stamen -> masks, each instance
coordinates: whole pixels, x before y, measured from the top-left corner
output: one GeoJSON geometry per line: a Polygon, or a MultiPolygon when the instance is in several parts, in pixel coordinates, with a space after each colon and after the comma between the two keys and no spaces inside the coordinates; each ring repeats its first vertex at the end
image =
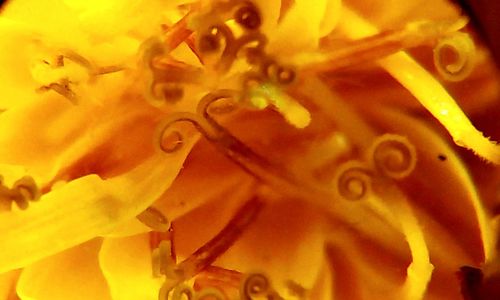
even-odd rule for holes
{"type": "MultiPolygon", "coordinates": [[[[199,56],[202,60],[203,64],[213,66],[217,69],[220,69],[219,65],[224,61],[228,60],[228,53],[234,46],[236,39],[231,29],[225,24],[216,24],[198,33],[196,44],[196,48],[200,54],[199,56]]],[[[230,59],[230,60],[232,64],[232,59],[230,59]]]]}
{"type": "Polygon", "coordinates": [[[169,103],[175,103],[180,101],[184,96],[184,89],[179,84],[175,83],[167,82],[163,83],[153,83],[151,87],[152,94],[155,98],[159,99],[163,99],[169,103]]]}
{"type": "Polygon", "coordinates": [[[70,85],[71,82],[67,78],[63,78],[57,83],[52,83],[48,85],[40,87],[38,90],[39,92],[43,92],[47,91],[52,90],[57,93],[69,100],[72,104],[77,105],[79,101],[77,96],[71,88],[70,85]]]}
{"type": "MultiPolygon", "coordinates": [[[[333,50],[324,56],[329,60],[310,64],[308,67],[318,71],[326,71],[331,72],[365,62],[373,61],[398,52],[424,45],[433,44],[439,39],[463,27],[468,22],[462,18],[456,21],[424,22],[413,23],[400,30],[390,30],[379,33],[353,41],[350,45],[333,50]]],[[[333,47],[327,44],[326,49],[333,47]]]]}
{"type": "Polygon", "coordinates": [[[310,202],[320,206],[330,213],[332,209],[331,202],[332,196],[331,191],[323,188],[314,183],[306,180],[300,179],[298,174],[292,174],[283,167],[269,161],[255,152],[235,137],[219,124],[209,115],[208,110],[209,104],[219,99],[230,98],[234,92],[229,90],[221,90],[205,96],[200,102],[198,108],[198,112],[203,115],[188,113],[175,113],[161,123],[159,127],[158,140],[159,150],[169,153],[169,149],[179,149],[172,145],[169,147],[162,146],[163,140],[166,136],[177,144],[182,143],[182,135],[172,127],[176,122],[185,121],[192,123],[205,137],[209,141],[213,143],[222,153],[250,174],[270,185],[284,194],[310,202]],[[180,135],[181,139],[175,139],[179,137],[180,135]],[[170,136],[174,135],[173,139],[170,136]]]}
{"type": "Polygon", "coordinates": [[[267,295],[271,289],[271,285],[268,278],[264,274],[258,273],[251,273],[253,274],[248,274],[242,283],[240,294],[243,300],[251,300],[257,297],[262,297],[267,295]]]}
{"type": "Polygon", "coordinates": [[[137,219],[147,226],[156,231],[161,232],[166,232],[168,231],[170,227],[170,223],[167,219],[160,211],[153,207],[148,207],[148,208],[137,216],[137,219]]]}
{"type": "Polygon", "coordinates": [[[193,289],[189,286],[184,284],[180,285],[179,285],[173,290],[171,300],[191,300],[195,299],[195,293],[193,289]]]}
{"type": "Polygon", "coordinates": [[[173,50],[178,47],[178,46],[192,35],[193,31],[187,27],[188,19],[192,16],[192,11],[190,11],[181,19],[171,27],[167,29],[165,34],[162,39],[164,40],[163,44],[166,48],[166,51],[169,52],[173,50]]]}
{"type": "Polygon", "coordinates": [[[373,173],[364,163],[357,161],[350,161],[340,166],[334,179],[335,191],[341,198],[352,201],[365,199],[369,195],[372,193],[372,185],[373,173]]]}
{"type": "Polygon", "coordinates": [[[283,85],[292,83],[296,76],[295,71],[291,67],[279,65],[275,60],[269,60],[261,64],[261,68],[263,73],[268,79],[272,81],[283,85]]]}
{"type": "Polygon", "coordinates": [[[157,134],[158,138],[158,145],[161,151],[168,153],[174,152],[181,148],[184,142],[184,138],[181,133],[173,128],[173,124],[184,121],[192,123],[197,129],[201,133],[210,141],[214,141],[220,139],[221,132],[217,129],[207,120],[196,114],[186,112],[182,113],[179,112],[171,115],[158,126],[159,130],[157,134]]]}
{"type": "MultiPolygon", "coordinates": [[[[462,110],[451,96],[437,80],[409,56],[404,53],[397,53],[377,61],[387,71],[414,95],[419,101],[448,131],[457,145],[471,150],[479,156],[496,164],[500,164],[500,146],[495,142],[491,141],[478,130],[473,125],[462,110]]],[[[353,38],[357,38],[375,34],[377,33],[378,29],[368,22],[348,9],[344,7],[344,18],[340,25],[341,31],[353,38]]]]}
{"type": "Polygon", "coordinates": [[[231,288],[239,288],[241,284],[242,277],[242,273],[234,270],[231,270],[215,266],[209,266],[202,272],[197,276],[194,284],[194,288],[202,289],[203,287],[212,286],[218,287],[223,290],[231,288]]]}
{"type": "Polygon", "coordinates": [[[261,26],[262,22],[260,14],[257,8],[253,4],[249,3],[246,3],[238,9],[235,14],[235,21],[243,27],[249,30],[256,30],[261,26]]]}
{"type": "Polygon", "coordinates": [[[41,198],[41,193],[38,187],[32,177],[26,176],[16,181],[11,189],[6,187],[3,182],[3,178],[0,177],[0,209],[10,211],[12,202],[15,202],[18,207],[23,210],[27,209],[30,201],[37,201],[41,198]]]}
{"type": "Polygon", "coordinates": [[[226,47],[223,53],[217,66],[217,71],[224,73],[228,71],[242,50],[247,49],[245,54],[247,57],[252,55],[257,52],[261,52],[267,43],[267,39],[265,35],[259,32],[254,32],[242,36],[238,39],[226,40],[226,47]]]}
{"type": "Polygon", "coordinates": [[[143,43],[142,48],[142,58],[143,64],[148,76],[145,87],[146,91],[146,97],[154,106],[162,105],[166,103],[175,103],[184,98],[184,89],[182,85],[188,83],[198,83],[203,72],[198,68],[176,60],[169,56],[169,50],[159,38],[155,37],[150,39],[143,43]]]}
{"type": "Polygon", "coordinates": [[[399,135],[391,134],[384,134],[384,135],[377,137],[372,146],[370,152],[370,160],[375,169],[381,174],[390,178],[397,179],[401,179],[408,176],[414,169],[416,165],[416,151],[414,146],[409,142],[407,138],[399,135]]]}
{"type": "Polygon", "coordinates": [[[254,197],[240,208],[226,226],[214,237],[203,246],[197,250],[190,256],[182,262],[176,266],[177,272],[179,274],[179,278],[186,280],[193,277],[213,263],[220,255],[227,251],[256,218],[263,206],[263,202],[258,197],[254,197]]]}
{"type": "Polygon", "coordinates": [[[200,35],[198,42],[198,48],[204,55],[209,54],[220,50],[222,39],[226,40],[226,43],[231,43],[234,41],[234,37],[232,33],[228,27],[219,25],[208,29],[206,33],[200,35]]]}
{"type": "Polygon", "coordinates": [[[460,32],[457,32],[440,40],[434,49],[434,63],[437,70],[443,78],[449,81],[460,81],[466,78],[473,71],[475,60],[475,45],[469,34],[460,32]]]}

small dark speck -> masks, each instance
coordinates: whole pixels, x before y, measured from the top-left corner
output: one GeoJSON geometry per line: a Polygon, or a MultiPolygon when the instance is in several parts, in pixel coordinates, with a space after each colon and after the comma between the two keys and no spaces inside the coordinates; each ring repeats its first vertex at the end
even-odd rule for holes
{"type": "Polygon", "coordinates": [[[443,161],[447,160],[447,157],[443,154],[439,154],[438,157],[439,160],[443,161]]]}

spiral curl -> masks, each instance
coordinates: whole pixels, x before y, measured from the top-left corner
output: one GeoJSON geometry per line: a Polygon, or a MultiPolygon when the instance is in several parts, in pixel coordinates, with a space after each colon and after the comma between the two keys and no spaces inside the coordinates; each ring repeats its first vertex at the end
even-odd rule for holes
{"type": "Polygon", "coordinates": [[[217,288],[213,287],[209,287],[203,289],[195,295],[194,299],[197,300],[223,300],[227,299],[223,292],[222,292],[217,288]]]}
{"type": "Polygon", "coordinates": [[[174,288],[172,292],[172,296],[169,300],[192,300],[196,299],[194,290],[189,286],[185,284],[180,284],[174,288]]]}
{"type": "Polygon", "coordinates": [[[456,32],[451,34],[440,40],[433,50],[434,63],[437,71],[445,80],[452,81],[462,81],[472,73],[475,63],[475,46],[473,41],[469,34],[461,32],[456,32]],[[450,58],[454,61],[449,62],[450,58]]]}
{"type": "Polygon", "coordinates": [[[386,177],[394,179],[402,179],[408,176],[414,169],[416,165],[417,156],[415,147],[411,143],[406,137],[394,134],[385,134],[378,137],[373,144],[370,153],[370,159],[373,166],[379,173],[386,177]]]}
{"type": "Polygon", "coordinates": [[[245,29],[250,30],[257,30],[262,24],[262,18],[260,13],[256,6],[250,2],[246,2],[237,9],[234,14],[235,21],[245,29]]]}
{"type": "Polygon", "coordinates": [[[362,163],[357,161],[350,161],[340,166],[335,177],[335,188],[336,192],[341,198],[352,201],[361,200],[365,198],[372,193],[372,182],[373,172],[366,166],[362,163]]]}
{"type": "Polygon", "coordinates": [[[8,188],[4,185],[3,180],[0,175],[0,202],[4,203],[7,210],[10,210],[10,206],[13,201],[20,208],[18,209],[24,210],[29,207],[29,202],[38,201],[41,196],[41,192],[38,187],[33,178],[28,176],[25,176],[19,179],[14,183],[12,188],[8,188]]]}
{"type": "Polygon", "coordinates": [[[253,273],[246,276],[242,283],[240,294],[243,300],[250,300],[267,295],[271,289],[271,285],[269,280],[264,274],[258,273],[253,273]]]}
{"type": "Polygon", "coordinates": [[[185,112],[179,112],[171,115],[167,118],[158,126],[157,139],[157,145],[162,152],[169,153],[173,153],[181,149],[184,144],[185,137],[174,125],[179,122],[188,122],[193,124],[199,132],[203,134],[208,140],[217,140],[221,134],[219,130],[212,125],[208,120],[196,114],[185,112]]]}

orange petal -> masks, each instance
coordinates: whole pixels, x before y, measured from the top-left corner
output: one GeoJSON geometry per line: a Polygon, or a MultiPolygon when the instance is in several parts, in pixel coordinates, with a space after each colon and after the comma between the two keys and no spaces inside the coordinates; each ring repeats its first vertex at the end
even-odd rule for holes
{"type": "MultiPolygon", "coordinates": [[[[312,289],[324,263],[324,242],[326,237],[324,230],[324,220],[321,213],[311,208],[306,204],[287,199],[276,202],[265,203],[264,209],[257,218],[228,251],[217,260],[214,264],[230,269],[235,269],[245,273],[257,271],[262,272],[268,276],[278,290],[282,290],[284,283],[290,279],[307,289],[312,289]]],[[[204,219],[198,226],[206,226],[208,219],[204,219]]],[[[197,231],[190,231],[191,235],[197,231]]]]}
{"type": "Polygon", "coordinates": [[[15,293],[15,290],[16,282],[19,276],[20,272],[19,270],[14,270],[16,271],[12,271],[2,274],[0,274],[0,299],[11,299],[15,293]]]}
{"type": "Polygon", "coordinates": [[[252,180],[245,172],[219,152],[205,140],[201,140],[193,149],[187,158],[184,167],[172,185],[155,205],[169,220],[175,220],[200,206],[212,201],[219,201],[241,191],[247,191],[250,183],[252,180]]]}

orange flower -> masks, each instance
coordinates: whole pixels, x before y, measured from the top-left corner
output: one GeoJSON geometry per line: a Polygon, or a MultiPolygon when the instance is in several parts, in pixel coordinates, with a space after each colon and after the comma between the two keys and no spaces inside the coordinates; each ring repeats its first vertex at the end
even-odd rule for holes
{"type": "Polygon", "coordinates": [[[0,57],[1,78],[0,103],[0,208],[0,299],[121,299],[286,299],[488,299],[495,296],[498,218],[493,218],[498,199],[500,148],[477,128],[498,139],[498,83],[493,62],[458,8],[444,0],[431,4],[421,1],[399,4],[381,1],[298,0],[292,1],[243,0],[169,1],[83,1],[53,0],[44,2],[13,0],[2,9],[0,20],[4,53],[0,57]],[[472,281],[484,275],[479,285],[472,281]]]}

